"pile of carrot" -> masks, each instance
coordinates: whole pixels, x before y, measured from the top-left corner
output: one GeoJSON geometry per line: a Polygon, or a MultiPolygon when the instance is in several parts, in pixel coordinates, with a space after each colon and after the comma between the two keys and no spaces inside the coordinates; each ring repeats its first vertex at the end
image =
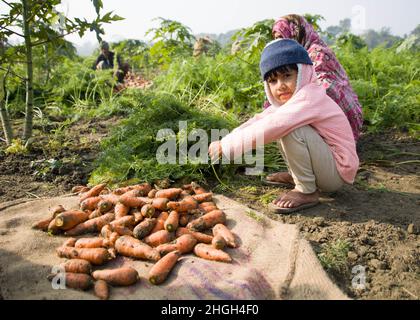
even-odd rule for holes
{"type": "Polygon", "coordinates": [[[127,88],[133,88],[144,89],[149,87],[153,84],[152,83],[151,81],[146,80],[140,76],[130,71],[129,71],[124,78],[124,79],[123,83],[118,84],[115,91],[120,91],[127,88]]]}
{"type": "MultiPolygon", "coordinates": [[[[237,247],[235,236],[226,226],[226,214],[213,203],[213,194],[192,181],[192,184],[158,190],[147,183],[133,185],[112,190],[105,184],[100,184],[93,187],[76,186],[71,191],[79,196],[80,209],[76,210],[67,210],[61,205],[53,209],[49,217],[34,224],[32,228],[47,232],[52,235],[70,236],[56,251],[59,257],[69,259],[61,265],[65,272],[66,287],[87,290],[93,287],[96,296],[102,299],[108,299],[111,286],[128,286],[137,283],[140,279],[136,269],[129,267],[114,269],[97,269],[119,255],[137,259],[146,260],[155,263],[149,272],[148,279],[154,286],[164,282],[182,255],[192,253],[203,259],[230,263],[232,259],[224,249],[237,247]]],[[[56,275],[52,274],[47,277],[51,281],[56,275]]]]}

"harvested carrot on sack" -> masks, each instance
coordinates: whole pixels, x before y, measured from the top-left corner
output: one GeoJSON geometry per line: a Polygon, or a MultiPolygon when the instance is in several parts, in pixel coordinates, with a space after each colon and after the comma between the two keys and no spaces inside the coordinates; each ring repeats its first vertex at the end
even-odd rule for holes
{"type": "Polygon", "coordinates": [[[117,220],[125,216],[129,213],[130,209],[129,207],[119,202],[115,205],[114,212],[115,212],[115,216],[117,220]]]}
{"type": "Polygon", "coordinates": [[[66,240],[63,244],[63,246],[70,247],[74,247],[77,240],[76,238],[70,238],[66,240]]]}
{"type": "Polygon", "coordinates": [[[89,219],[90,212],[86,212],[78,210],[70,210],[61,213],[56,216],[55,221],[55,225],[62,230],[68,230],[85,221],[89,219]]]}
{"type": "Polygon", "coordinates": [[[213,193],[203,193],[199,194],[196,194],[192,196],[198,203],[199,201],[199,203],[212,201],[213,193]]]}
{"type": "Polygon", "coordinates": [[[155,198],[156,194],[158,190],[154,189],[153,189],[151,190],[150,190],[147,196],[149,197],[147,198],[155,198]]]}
{"type": "Polygon", "coordinates": [[[146,204],[141,207],[141,214],[146,218],[152,218],[154,216],[155,212],[155,208],[150,204],[146,204]]]}
{"type": "Polygon", "coordinates": [[[166,220],[169,216],[169,213],[165,211],[162,211],[157,218],[157,220],[155,225],[151,232],[150,232],[151,234],[161,230],[164,230],[164,224],[166,220]]]}
{"type": "Polygon", "coordinates": [[[103,280],[97,280],[95,283],[94,288],[94,292],[97,297],[102,300],[108,300],[109,298],[109,288],[107,283],[103,280]]]}
{"type": "Polygon", "coordinates": [[[56,223],[55,219],[52,219],[47,229],[49,234],[54,235],[55,235],[59,234],[63,232],[56,224],[56,223]]]}
{"type": "Polygon", "coordinates": [[[165,198],[154,198],[153,200],[152,198],[152,203],[151,203],[154,208],[161,211],[166,211],[168,207],[167,206],[169,199],[165,198]]]}
{"type": "MultiPolygon", "coordinates": [[[[93,280],[91,276],[83,273],[74,273],[66,272],[64,276],[65,276],[65,284],[67,288],[69,288],[81,290],[87,290],[91,288],[93,284],[93,280]]],[[[58,275],[52,274],[47,277],[50,281],[54,280],[54,278],[58,275]]]]}
{"type": "MultiPolygon", "coordinates": [[[[98,202],[97,209],[98,209],[100,213],[106,213],[111,210],[114,206],[112,202],[109,200],[104,199],[100,197],[101,200],[98,202]]],[[[115,213],[117,213],[116,211],[115,209],[115,213]]]]}
{"type": "Polygon", "coordinates": [[[173,201],[169,202],[168,201],[167,207],[173,210],[180,212],[187,212],[191,210],[196,209],[198,206],[198,202],[191,196],[189,196],[185,198],[178,202],[173,201]]]}
{"type": "Polygon", "coordinates": [[[52,212],[52,216],[55,218],[58,214],[66,211],[66,209],[61,205],[57,205],[57,206],[53,208],[51,212],[52,212]]]}
{"type": "Polygon", "coordinates": [[[140,259],[145,259],[154,261],[158,261],[160,259],[160,255],[157,250],[135,238],[128,236],[120,236],[115,243],[115,248],[119,254],[126,256],[135,258],[140,259]]]}
{"type": "Polygon", "coordinates": [[[221,236],[225,239],[226,243],[229,247],[236,248],[237,246],[235,239],[235,237],[231,231],[223,224],[218,224],[213,227],[213,235],[216,236],[220,235],[221,236]]]}
{"type": "Polygon", "coordinates": [[[103,247],[105,248],[111,246],[109,240],[99,237],[95,237],[93,238],[81,238],[77,240],[75,244],[75,248],[98,248],[103,247]]]}
{"type": "Polygon", "coordinates": [[[194,252],[197,256],[207,260],[210,260],[224,262],[231,262],[232,260],[228,253],[218,249],[216,249],[209,245],[201,243],[198,243],[194,248],[194,252]]]}
{"type": "Polygon", "coordinates": [[[95,197],[99,195],[101,191],[105,188],[106,184],[107,183],[103,183],[96,186],[95,186],[88,191],[82,194],[81,195],[79,201],[81,203],[88,198],[93,197],[95,197]]]}
{"type": "Polygon", "coordinates": [[[65,232],[65,235],[71,236],[75,236],[83,234],[90,233],[99,232],[102,228],[104,225],[108,224],[112,221],[113,221],[115,217],[115,213],[107,213],[100,217],[89,220],[79,224],[73,228],[65,232]]]}
{"type": "Polygon", "coordinates": [[[175,239],[175,235],[173,232],[169,232],[166,230],[162,230],[154,233],[144,238],[143,241],[147,244],[153,247],[155,247],[161,244],[167,243],[175,239]]]}
{"type": "Polygon", "coordinates": [[[199,211],[203,213],[208,213],[214,210],[218,210],[217,206],[212,202],[202,202],[204,203],[200,203],[198,207],[199,211]]]}
{"type": "Polygon", "coordinates": [[[178,228],[179,222],[179,215],[177,211],[171,211],[168,217],[165,221],[164,223],[164,227],[168,232],[172,232],[176,230],[178,228]]]}
{"type": "Polygon", "coordinates": [[[58,247],[56,251],[59,257],[63,258],[74,259],[81,259],[86,260],[95,265],[101,265],[111,259],[107,250],[103,248],[84,248],[62,247],[58,247]]]}
{"type": "Polygon", "coordinates": [[[139,192],[140,192],[140,196],[147,196],[148,194],[152,189],[151,185],[148,183],[144,183],[142,184],[133,186],[133,188],[139,192]]]}
{"type": "MultiPolygon", "coordinates": [[[[120,196],[119,201],[121,203],[130,208],[139,207],[140,207],[149,202],[151,201],[149,200],[151,199],[138,196],[132,196],[131,193],[132,191],[129,192],[124,194],[120,196]]],[[[132,190],[135,192],[137,192],[137,190],[132,190]]]]}
{"type": "Polygon", "coordinates": [[[99,213],[101,212],[97,209],[94,210],[94,211],[90,213],[88,218],[89,220],[92,219],[97,218],[103,215],[101,214],[103,213],[99,213]]]}
{"type": "Polygon", "coordinates": [[[182,254],[178,251],[174,251],[169,253],[162,258],[150,269],[149,274],[149,280],[152,284],[157,285],[163,283],[166,279],[173,268],[181,255],[182,254]]]}
{"type": "Polygon", "coordinates": [[[170,189],[165,189],[157,191],[157,192],[155,195],[156,198],[166,198],[170,200],[175,200],[180,194],[183,190],[179,188],[168,188],[170,189]]]}
{"type": "Polygon", "coordinates": [[[71,259],[60,265],[65,271],[65,272],[76,273],[81,273],[88,274],[90,275],[92,271],[92,267],[89,261],[81,259],[71,259]]]}
{"type": "Polygon", "coordinates": [[[49,217],[51,218],[44,219],[40,221],[34,223],[31,227],[33,229],[45,231],[49,230],[48,229],[48,227],[54,218],[55,217],[49,217]]]}
{"type": "Polygon", "coordinates": [[[170,252],[174,251],[178,251],[182,253],[187,253],[192,252],[193,248],[197,243],[197,239],[190,234],[184,234],[179,237],[173,241],[169,243],[165,244],[162,244],[156,247],[156,251],[157,249],[162,256],[163,256],[170,252]]]}
{"type": "Polygon", "coordinates": [[[212,246],[216,249],[224,249],[227,244],[225,239],[220,235],[215,235],[213,238],[212,242],[212,246]]]}
{"type": "Polygon", "coordinates": [[[86,199],[82,202],[81,202],[80,206],[82,210],[95,210],[102,199],[100,196],[94,196],[96,197],[91,197],[86,199]]]}
{"type": "Polygon", "coordinates": [[[112,226],[112,230],[120,236],[126,235],[131,236],[133,236],[133,233],[132,228],[130,228],[120,225],[114,225],[116,226],[112,226]]]}
{"type": "Polygon", "coordinates": [[[109,239],[113,231],[112,230],[110,225],[108,224],[104,226],[103,226],[100,232],[100,234],[103,238],[108,239],[109,239]]]}
{"type": "Polygon", "coordinates": [[[198,184],[194,182],[191,183],[192,190],[193,190],[195,194],[204,194],[209,192],[203,188],[198,184]]]}
{"type": "Polygon", "coordinates": [[[113,193],[111,193],[109,194],[100,196],[103,200],[111,202],[114,206],[118,204],[120,199],[120,196],[113,193]]]}
{"type": "Polygon", "coordinates": [[[207,229],[212,227],[217,224],[222,223],[222,224],[226,222],[226,217],[223,211],[219,210],[215,210],[208,213],[197,219],[190,222],[186,227],[195,231],[199,231],[207,229]]]}
{"type": "Polygon", "coordinates": [[[133,208],[130,210],[130,214],[134,216],[135,221],[135,225],[136,225],[142,221],[144,220],[144,218],[141,212],[138,208],[133,208]]]}
{"type": "Polygon", "coordinates": [[[93,272],[92,275],[95,280],[104,280],[109,284],[115,286],[129,286],[135,284],[139,279],[138,271],[131,267],[121,267],[123,268],[113,269],[98,270],[93,272]]]}
{"type": "Polygon", "coordinates": [[[71,189],[71,193],[73,193],[77,194],[82,192],[86,192],[90,190],[91,189],[87,187],[82,185],[77,185],[79,186],[75,186],[71,189]]]}
{"type": "Polygon", "coordinates": [[[134,220],[135,222],[134,216],[130,216],[125,216],[117,220],[112,221],[110,224],[113,229],[115,226],[119,226],[128,227],[130,228],[134,226],[134,220]]]}
{"type": "Polygon", "coordinates": [[[190,217],[191,216],[183,214],[185,215],[181,215],[179,219],[179,226],[184,227],[188,224],[190,220],[190,217]]]}
{"type": "Polygon", "coordinates": [[[155,218],[147,218],[140,223],[134,228],[133,233],[134,237],[138,239],[142,239],[150,234],[157,222],[157,219],[155,218]]]}
{"type": "Polygon", "coordinates": [[[191,229],[180,227],[182,228],[178,228],[176,232],[176,237],[180,237],[181,235],[188,234],[192,235],[198,242],[203,243],[209,244],[212,242],[213,236],[203,233],[195,231],[189,230],[191,229]]]}

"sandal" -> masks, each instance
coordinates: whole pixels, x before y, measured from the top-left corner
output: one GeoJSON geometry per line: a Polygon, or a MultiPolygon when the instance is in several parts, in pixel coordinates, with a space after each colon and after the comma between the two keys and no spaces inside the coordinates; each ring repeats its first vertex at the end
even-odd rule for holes
{"type": "Polygon", "coordinates": [[[303,204],[299,206],[290,208],[283,208],[276,205],[272,203],[271,202],[268,206],[269,211],[276,214],[286,214],[295,212],[306,209],[311,208],[319,204],[321,202],[317,201],[316,202],[312,202],[303,204]]]}
{"type": "Polygon", "coordinates": [[[267,177],[269,176],[273,176],[279,174],[284,173],[286,172],[277,172],[279,173],[274,173],[264,178],[262,180],[263,183],[268,185],[272,185],[285,187],[290,188],[290,187],[294,187],[294,183],[286,182],[275,181],[271,180],[267,180],[267,177]]]}

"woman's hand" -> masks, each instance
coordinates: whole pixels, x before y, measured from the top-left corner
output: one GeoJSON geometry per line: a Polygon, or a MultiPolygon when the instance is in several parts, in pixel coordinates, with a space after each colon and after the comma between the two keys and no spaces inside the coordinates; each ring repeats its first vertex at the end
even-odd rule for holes
{"type": "Polygon", "coordinates": [[[216,161],[218,159],[222,156],[222,146],[220,141],[215,141],[211,143],[209,147],[209,154],[212,162],[216,161]]]}

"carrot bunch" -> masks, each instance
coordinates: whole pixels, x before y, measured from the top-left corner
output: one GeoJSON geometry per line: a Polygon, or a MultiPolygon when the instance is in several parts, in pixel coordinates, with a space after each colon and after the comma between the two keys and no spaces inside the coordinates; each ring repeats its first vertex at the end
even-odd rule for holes
{"type": "MultiPolygon", "coordinates": [[[[56,251],[59,257],[68,259],[62,266],[65,271],[66,285],[71,288],[85,290],[92,288],[99,299],[108,299],[110,292],[110,286],[127,286],[136,284],[140,278],[136,270],[130,267],[124,267],[116,269],[103,269],[102,266],[119,255],[153,262],[154,266],[149,271],[148,280],[155,285],[163,283],[182,256],[191,253],[204,259],[222,262],[232,262],[232,257],[225,251],[226,247],[237,248],[236,238],[226,226],[226,214],[218,209],[212,198],[213,194],[195,183],[188,184],[178,188],[173,187],[161,189],[145,183],[110,190],[104,183],[90,188],[83,186],[75,186],[72,191],[80,196],[80,208],[67,210],[62,206],[54,207],[48,218],[33,224],[32,228],[47,232],[51,235],[60,235],[71,236],[56,251]],[[83,236],[88,233],[92,236],[83,236]]],[[[52,280],[55,275],[49,275],[48,279],[52,280]]]]}

